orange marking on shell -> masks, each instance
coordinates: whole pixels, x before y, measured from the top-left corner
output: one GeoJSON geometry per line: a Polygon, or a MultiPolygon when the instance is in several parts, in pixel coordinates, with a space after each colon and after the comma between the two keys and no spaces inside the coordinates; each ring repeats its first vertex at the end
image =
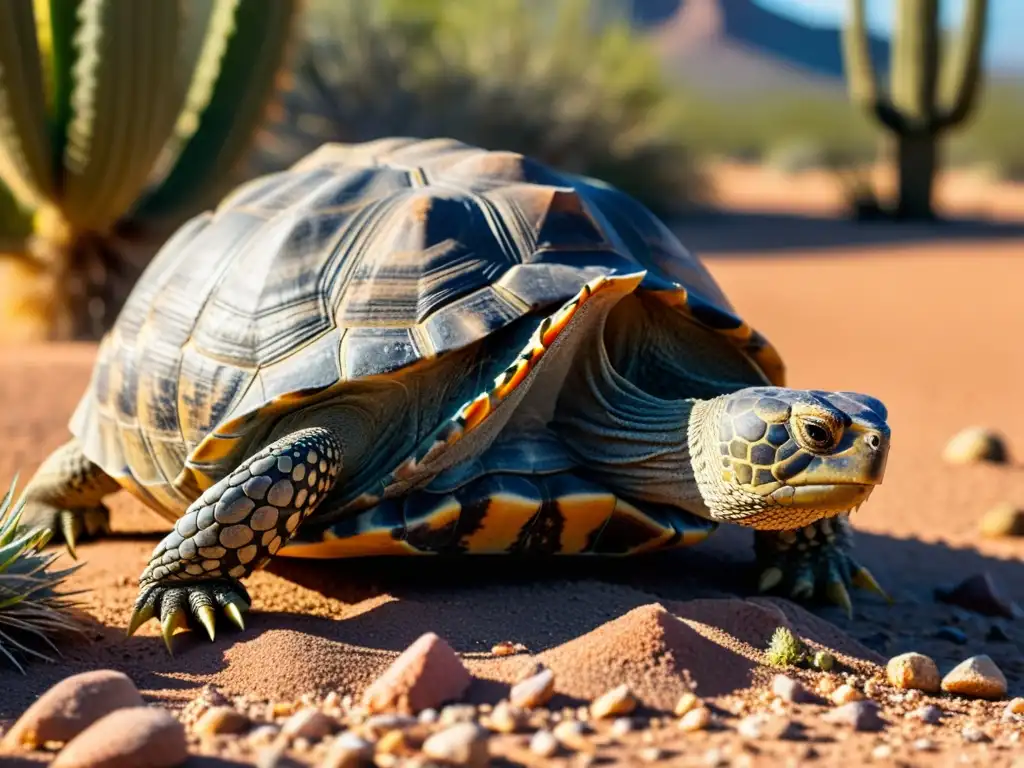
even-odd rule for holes
{"type": "Polygon", "coordinates": [[[490,399],[488,394],[484,393],[477,398],[464,408],[462,416],[465,422],[464,431],[468,432],[474,429],[489,415],[491,408],[490,399]]]}
{"type": "Polygon", "coordinates": [[[497,388],[496,393],[499,399],[503,399],[522,382],[532,369],[533,362],[538,358],[534,357],[529,360],[519,361],[517,369],[507,382],[497,388]]]}

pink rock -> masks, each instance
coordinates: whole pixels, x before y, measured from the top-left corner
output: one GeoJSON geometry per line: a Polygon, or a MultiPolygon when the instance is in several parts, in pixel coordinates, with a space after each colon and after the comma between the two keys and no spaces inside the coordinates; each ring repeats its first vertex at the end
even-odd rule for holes
{"type": "Polygon", "coordinates": [[[428,708],[439,708],[443,703],[460,700],[472,682],[472,678],[456,653],[444,640],[434,633],[426,633],[409,646],[375,682],[364,691],[363,703],[370,713],[390,711],[406,714],[413,714],[428,708]]]}
{"type": "Polygon", "coordinates": [[[67,742],[101,718],[118,709],[143,706],[144,702],[132,680],[123,673],[112,670],[95,670],[71,676],[53,686],[26,710],[4,738],[3,747],[10,749],[21,747],[31,749],[46,742],[67,742]]]}
{"type": "Polygon", "coordinates": [[[103,717],[66,744],[51,764],[51,768],[176,768],[188,759],[185,730],[181,723],[165,710],[144,706],[117,710],[103,717]]]}

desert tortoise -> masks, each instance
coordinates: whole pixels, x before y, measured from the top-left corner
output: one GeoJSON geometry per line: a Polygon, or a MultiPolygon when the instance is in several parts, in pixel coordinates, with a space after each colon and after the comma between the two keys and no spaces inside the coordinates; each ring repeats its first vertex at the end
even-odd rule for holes
{"type": "Polygon", "coordinates": [[[144,570],[129,633],[155,615],[169,647],[172,632],[198,619],[213,638],[218,607],[239,627],[250,600],[239,580],[276,555],[319,558],[430,553],[536,553],[624,555],[698,543],[722,521],[755,528],[763,591],[781,585],[798,599],[822,594],[849,608],[848,584],[878,589],[870,574],[850,557],[847,517],[883,478],[890,437],[885,406],[866,394],[785,389],[782,361],[767,340],[742,321],[705,268],[650,211],[629,196],[601,182],[563,174],[516,153],[486,151],[451,140],[387,139],[355,145],[326,144],[285,171],[252,180],[178,230],[155,257],[100,346],[91,382],[69,424],[73,438],[48,458],[26,489],[26,520],[53,524],[74,554],[74,541],[106,531],[104,496],[124,487],[175,525],[144,570]]]}

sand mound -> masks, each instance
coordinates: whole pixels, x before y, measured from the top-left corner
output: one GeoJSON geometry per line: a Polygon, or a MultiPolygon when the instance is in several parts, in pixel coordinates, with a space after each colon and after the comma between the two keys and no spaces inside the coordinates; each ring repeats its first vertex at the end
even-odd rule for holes
{"type": "Polygon", "coordinates": [[[357,647],[298,631],[285,629],[272,629],[260,634],[250,641],[238,643],[225,652],[225,668],[213,676],[212,682],[226,692],[282,700],[292,699],[302,694],[338,690],[342,692],[361,691],[389,665],[395,655],[387,652],[357,647]]]}

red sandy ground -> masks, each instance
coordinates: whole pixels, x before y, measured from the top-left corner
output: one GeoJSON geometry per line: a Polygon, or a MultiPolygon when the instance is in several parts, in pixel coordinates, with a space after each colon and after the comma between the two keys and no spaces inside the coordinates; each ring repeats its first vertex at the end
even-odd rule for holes
{"type": "MultiPolygon", "coordinates": [[[[1024,605],[1024,539],[984,540],[976,533],[979,516],[1000,501],[1024,502],[1024,306],[1024,239],[946,242],[934,237],[926,242],[753,255],[721,254],[704,257],[740,312],[778,345],[788,363],[791,386],[863,390],[882,398],[889,407],[893,442],[886,480],[856,516],[859,555],[897,599],[893,608],[859,593],[853,621],[831,608],[808,613],[783,600],[751,598],[750,534],[740,530],[724,532],[698,549],[639,562],[586,563],[578,560],[527,569],[511,561],[309,563],[284,561],[248,580],[255,603],[244,633],[223,627],[215,645],[188,634],[177,635],[175,659],[167,657],[153,621],[130,640],[122,634],[136,592],[135,581],[165,523],[124,496],[113,501],[115,538],[80,548],[85,567],[72,579],[96,623],[91,644],[70,648],[59,666],[34,665],[26,676],[0,670],[0,724],[15,716],[52,683],[74,671],[102,666],[123,669],[153,698],[178,707],[211,681],[227,691],[291,700],[317,688],[356,694],[419,634],[433,629],[448,640],[481,679],[472,696],[496,701],[528,658],[492,658],[487,649],[501,640],[520,642],[554,669],[565,701],[586,699],[628,679],[646,704],[669,708],[688,683],[727,711],[766,709],[759,696],[771,673],[757,662],[771,632],[786,616],[802,636],[836,650],[857,669],[909,649],[930,653],[944,672],[969,655],[986,652],[1004,669],[1015,695],[1024,695],[1024,623],[983,618],[933,601],[932,589],[987,569],[1011,596],[1024,605]],[[949,467],[939,457],[946,440],[963,426],[995,426],[1007,435],[1016,458],[1009,466],[949,467]],[[965,646],[933,637],[942,624],[955,624],[968,635],[965,646]],[[993,623],[1003,625],[1011,642],[985,640],[993,623]]],[[[940,729],[910,724],[887,704],[890,725],[883,734],[852,734],[804,712],[810,735],[804,741],[766,741],[744,752],[734,731],[674,736],[670,762],[699,765],[712,744],[752,764],[841,764],[866,760],[878,744],[893,744],[893,756],[873,759],[876,764],[950,764],[961,761],[1007,766],[1024,746],[1008,742],[1009,726],[996,724],[999,706],[931,697],[955,715],[940,729]],[[983,724],[996,742],[966,745],[958,733],[971,720],[983,724]],[[909,742],[926,735],[943,745],[939,753],[912,753],[909,742]]],[[[0,481],[20,470],[24,482],[45,454],[64,440],[67,419],[88,379],[92,346],[42,346],[6,351],[0,360],[0,481]]],[[[605,754],[629,763],[642,745],[640,738],[605,754]]],[[[510,743],[506,753],[524,759],[522,748],[510,743]]],[[[747,184],[734,196],[752,195],[747,184]]]]}

